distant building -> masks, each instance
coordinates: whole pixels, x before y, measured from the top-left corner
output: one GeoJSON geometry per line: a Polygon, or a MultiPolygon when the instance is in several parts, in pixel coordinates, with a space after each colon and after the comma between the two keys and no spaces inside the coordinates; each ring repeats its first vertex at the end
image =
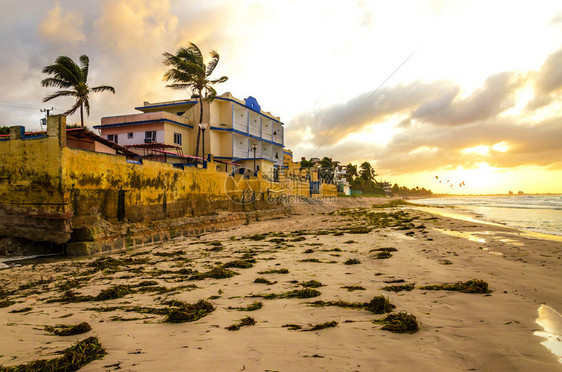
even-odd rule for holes
{"type": "Polygon", "coordinates": [[[224,162],[218,166],[224,170],[230,170],[229,163],[253,169],[255,160],[256,170],[262,171],[264,175],[275,175],[283,167],[284,155],[284,126],[279,117],[273,116],[270,112],[263,111],[255,98],[249,96],[244,101],[234,98],[229,92],[215,98],[211,103],[203,101],[203,121],[207,126],[201,137],[199,148],[199,154],[195,154],[200,113],[200,106],[197,99],[153,103],[145,102],[143,106],[135,108],[143,113],[102,118],[101,125],[94,127],[101,130],[101,135],[109,140],[127,147],[141,155],[148,156],[166,153],[168,162],[183,162],[190,157],[204,153],[205,158],[210,154],[216,159],[224,162]]]}

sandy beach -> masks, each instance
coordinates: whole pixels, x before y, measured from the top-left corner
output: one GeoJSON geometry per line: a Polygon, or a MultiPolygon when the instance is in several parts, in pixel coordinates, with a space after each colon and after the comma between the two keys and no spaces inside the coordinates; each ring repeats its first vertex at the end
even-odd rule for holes
{"type": "Polygon", "coordinates": [[[253,222],[236,228],[110,254],[79,259],[48,259],[0,271],[2,300],[16,302],[0,309],[0,365],[6,367],[58,356],[54,353],[90,336],[97,336],[108,354],[82,367],[84,371],[114,370],[139,371],[404,371],[415,369],[421,371],[562,371],[561,360],[542,344],[545,339],[533,333],[544,330],[536,321],[541,304],[562,312],[561,242],[528,235],[508,228],[455,219],[412,207],[370,208],[389,201],[383,198],[345,198],[331,204],[296,204],[292,215],[279,219],[253,222]],[[400,311],[416,316],[420,329],[414,333],[391,333],[372,321],[387,316],[363,309],[335,306],[310,306],[314,300],[365,303],[382,294],[400,311]],[[194,321],[167,324],[163,308],[170,307],[170,299],[192,304],[206,299],[215,309],[194,321]],[[488,282],[491,293],[465,293],[457,291],[421,289],[425,286],[471,280],[478,279],[488,282]],[[93,328],[89,332],[72,336],[54,336],[43,327],[86,322],[93,328]],[[226,278],[201,278],[201,274],[218,268],[235,271],[236,275],[226,278]],[[126,291],[112,299],[102,300],[99,292],[120,284],[126,291]],[[321,294],[308,298],[293,298],[289,293],[308,288],[321,294]],[[248,316],[256,322],[234,331],[225,329],[248,316]],[[409,289],[397,292],[382,289],[385,285],[411,285],[409,289]],[[335,326],[309,331],[315,325],[336,321],[335,326]],[[260,301],[261,308],[251,311],[238,309],[260,301]],[[63,299],[69,289],[75,296],[72,302],[63,299]],[[305,287],[312,280],[320,282],[316,288],[305,287]]]}

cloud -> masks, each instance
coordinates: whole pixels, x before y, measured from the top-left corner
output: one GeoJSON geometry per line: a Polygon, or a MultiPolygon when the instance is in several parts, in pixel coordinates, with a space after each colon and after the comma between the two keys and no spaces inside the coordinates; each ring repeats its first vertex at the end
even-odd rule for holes
{"type": "Polygon", "coordinates": [[[394,115],[402,113],[408,113],[427,99],[436,98],[444,92],[457,92],[458,88],[448,82],[440,81],[429,83],[417,81],[406,85],[399,85],[391,87],[385,87],[371,97],[373,92],[366,92],[346,102],[315,110],[311,112],[299,115],[290,122],[290,131],[309,127],[314,135],[313,144],[319,145],[338,127],[337,133],[327,141],[326,145],[332,145],[352,133],[362,130],[367,126],[390,115],[394,115]]]}
{"type": "Polygon", "coordinates": [[[494,117],[514,105],[514,95],[516,91],[521,85],[523,79],[518,79],[516,74],[512,72],[503,72],[491,76],[487,78],[482,88],[477,90],[465,99],[458,99],[459,91],[447,91],[438,98],[434,100],[430,100],[420,105],[412,114],[412,118],[438,125],[460,125],[476,121],[494,117]]]}
{"type": "Polygon", "coordinates": [[[60,1],[57,1],[53,9],[49,11],[46,17],[40,22],[38,29],[38,34],[45,40],[54,44],[64,44],[66,43],[75,44],[85,39],[85,35],[82,31],[83,20],[81,14],[69,12],[63,13],[61,6],[60,1]]]}

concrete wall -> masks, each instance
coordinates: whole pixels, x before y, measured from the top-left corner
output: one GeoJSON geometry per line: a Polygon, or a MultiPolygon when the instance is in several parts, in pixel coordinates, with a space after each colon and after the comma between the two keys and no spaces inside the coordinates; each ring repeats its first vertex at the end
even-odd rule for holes
{"type": "Polygon", "coordinates": [[[57,135],[57,130],[66,132],[66,122],[64,117],[57,116],[50,119],[49,138],[21,140],[15,139],[0,142],[0,236],[8,236],[26,238],[30,240],[46,240],[59,244],[67,241],[70,237],[71,230],[69,218],[71,214],[68,197],[64,190],[61,177],[61,148],[64,144],[57,135]]]}

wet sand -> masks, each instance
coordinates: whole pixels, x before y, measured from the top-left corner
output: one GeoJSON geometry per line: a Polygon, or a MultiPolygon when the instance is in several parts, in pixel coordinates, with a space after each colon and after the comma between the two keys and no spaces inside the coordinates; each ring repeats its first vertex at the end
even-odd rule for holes
{"type": "Polygon", "coordinates": [[[360,205],[367,207],[387,199],[342,199],[335,205],[295,205],[292,217],[256,222],[229,230],[173,241],[109,255],[117,259],[143,259],[146,263],[118,266],[115,271],[100,271],[84,276],[79,275],[93,270],[88,264],[100,258],[53,260],[0,271],[0,282],[4,291],[16,291],[8,298],[18,303],[0,309],[0,365],[11,366],[34,360],[55,357],[53,353],[89,336],[97,336],[107,351],[106,356],[85,366],[84,371],[121,369],[135,371],[171,370],[262,371],[373,371],[420,370],[445,371],[562,370],[560,360],[542,344],[544,338],[534,335],[541,327],[536,321],[541,303],[559,312],[562,308],[561,243],[520,234],[517,230],[438,216],[414,209],[379,209],[375,212],[391,213],[404,210],[412,220],[413,228],[398,230],[402,226],[376,227],[369,233],[350,233],[348,228],[369,226],[362,218],[326,214],[338,208],[360,205]],[[384,317],[365,310],[336,307],[313,307],[306,303],[315,300],[365,302],[380,294],[387,296],[397,309],[417,316],[421,329],[415,334],[399,334],[386,331],[371,321],[384,317]],[[174,324],[164,323],[162,315],[117,310],[105,312],[87,310],[94,307],[121,306],[128,308],[135,306],[160,307],[164,299],[175,299],[193,303],[205,298],[217,309],[197,321],[174,324]],[[133,285],[149,280],[167,288],[185,286],[171,293],[136,292],[117,299],[64,304],[45,302],[61,296],[65,292],[57,288],[67,279],[83,278],[76,293],[95,296],[102,290],[116,284],[133,285]],[[190,269],[202,272],[234,260],[249,257],[257,260],[250,269],[233,268],[239,275],[223,279],[188,280],[190,269]],[[490,295],[418,289],[420,286],[470,280],[474,278],[485,280],[493,291],[490,295]],[[300,283],[311,280],[321,281],[320,296],[306,299],[252,297],[257,295],[278,294],[301,288],[300,283]],[[83,321],[92,325],[92,332],[74,336],[52,336],[42,329],[45,325],[76,324],[83,321]],[[282,325],[295,324],[305,327],[335,320],[338,326],[315,331],[292,331],[282,325]],[[396,279],[416,285],[414,290],[394,293],[381,289],[396,279]],[[247,316],[254,318],[257,324],[230,331],[224,329],[247,316]],[[240,311],[228,308],[248,305],[261,300],[263,308],[253,311],[240,311]],[[396,248],[389,259],[377,259],[375,249],[396,248]],[[258,274],[262,271],[288,269],[288,274],[258,274]],[[251,235],[271,233],[260,240],[247,239],[251,235]],[[253,283],[259,276],[276,284],[253,283]],[[23,313],[10,313],[25,306],[33,309],[23,313]],[[360,264],[344,265],[347,259],[358,259],[360,264]],[[26,290],[17,287],[44,280],[26,290]],[[365,289],[350,291],[343,286],[360,286],[365,289]],[[301,261],[314,258],[321,262],[301,261]],[[176,273],[185,268],[183,276],[176,273]]]}

